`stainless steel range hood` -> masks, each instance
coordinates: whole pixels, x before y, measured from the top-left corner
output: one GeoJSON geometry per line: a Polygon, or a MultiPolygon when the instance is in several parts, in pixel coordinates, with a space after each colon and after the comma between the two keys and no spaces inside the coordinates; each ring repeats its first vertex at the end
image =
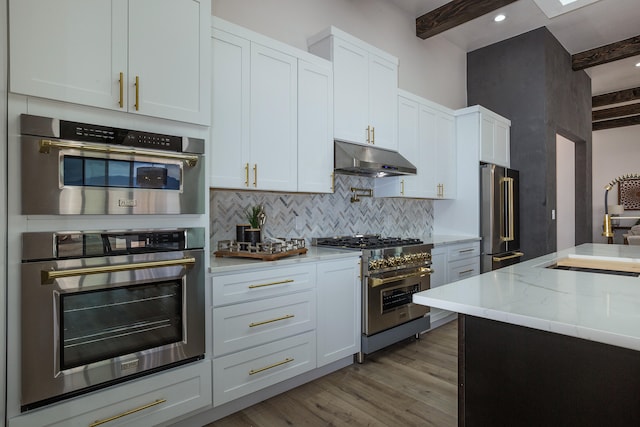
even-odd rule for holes
{"type": "Polygon", "coordinates": [[[416,167],[396,151],[389,150],[375,147],[356,144],[335,140],[334,155],[335,164],[334,162],[335,173],[353,175],[373,177],[379,177],[403,175],[416,174],[416,167]]]}

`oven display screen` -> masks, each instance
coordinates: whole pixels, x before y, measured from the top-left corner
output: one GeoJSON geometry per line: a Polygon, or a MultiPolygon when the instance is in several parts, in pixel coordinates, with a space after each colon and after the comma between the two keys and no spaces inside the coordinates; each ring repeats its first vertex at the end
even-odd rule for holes
{"type": "Polygon", "coordinates": [[[178,164],[166,163],[157,163],[94,158],[75,156],[63,156],[63,176],[62,183],[66,186],[131,188],[143,188],[169,190],[180,190],[181,186],[182,170],[178,164]]]}

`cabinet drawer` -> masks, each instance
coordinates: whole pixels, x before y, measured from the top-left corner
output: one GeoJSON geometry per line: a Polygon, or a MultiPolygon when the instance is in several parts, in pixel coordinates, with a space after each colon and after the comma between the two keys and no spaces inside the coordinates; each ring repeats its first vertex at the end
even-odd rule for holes
{"type": "Polygon", "coordinates": [[[211,405],[211,360],[205,360],[127,383],[26,413],[9,420],[8,426],[15,427],[45,426],[52,427],[86,427],[95,422],[112,418],[114,419],[104,425],[113,426],[133,425],[146,426],[163,424],[172,419],[211,405]]]}
{"type": "Polygon", "coordinates": [[[298,334],[316,328],[316,300],[314,290],[303,292],[240,304],[221,307],[213,309],[213,354],[217,356],[241,350],[298,334]]]}
{"type": "Polygon", "coordinates": [[[472,259],[465,259],[456,261],[449,263],[448,279],[449,283],[457,281],[465,278],[474,276],[480,274],[480,266],[479,257],[476,257],[472,259]]]}
{"type": "Polygon", "coordinates": [[[480,246],[479,242],[475,241],[476,242],[471,242],[456,244],[447,247],[448,253],[448,262],[475,257],[480,256],[480,246]]]}
{"type": "Polygon", "coordinates": [[[220,306],[277,296],[313,288],[315,284],[315,264],[279,268],[270,268],[244,273],[212,276],[213,298],[213,306],[220,306]]]}
{"type": "Polygon", "coordinates": [[[213,360],[213,377],[215,378],[213,388],[213,395],[214,407],[288,379],[315,368],[316,364],[316,342],[315,331],[302,334],[218,358],[213,360]]]}

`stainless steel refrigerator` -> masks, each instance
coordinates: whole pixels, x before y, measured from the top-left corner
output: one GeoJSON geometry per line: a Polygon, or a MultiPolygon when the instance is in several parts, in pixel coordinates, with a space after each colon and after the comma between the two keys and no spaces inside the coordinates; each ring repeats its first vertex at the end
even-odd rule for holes
{"type": "Polygon", "coordinates": [[[482,240],[481,245],[481,272],[486,272],[517,263],[524,254],[520,251],[519,214],[519,171],[491,164],[480,164],[480,180],[481,188],[480,200],[481,208],[480,223],[482,240]]]}

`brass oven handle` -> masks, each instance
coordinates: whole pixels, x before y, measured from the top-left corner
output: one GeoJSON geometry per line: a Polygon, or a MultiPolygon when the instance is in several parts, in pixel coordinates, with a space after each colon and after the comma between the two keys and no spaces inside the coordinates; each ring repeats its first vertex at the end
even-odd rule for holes
{"type": "Polygon", "coordinates": [[[137,112],[139,109],[139,91],[140,93],[139,87],[140,89],[139,80],[139,76],[136,76],[135,79],[135,85],[136,89],[135,94],[135,108],[137,112]]]}
{"type": "Polygon", "coordinates": [[[513,254],[502,257],[492,257],[492,261],[497,262],[499,262],[511,259],[518,258],[524,256],[524,253],[520,252],[514,252],[513,254]]]}
{"type": "Polygon", "coordinates": [[[166,399],[160,399],[142,406],[126,411],[114,416],[105,419],[97,420],[89,425],[89,427],[95,427],[121,418],[152,407],[166,402],[166,399]]]}
{"type": "Polygon", "coordinates": [[[372,287],[375,287],[400,280],[415,277],[423,277],[431,274],[434,272],[431,268],[421,267],[416,273],[412,273],[401,275],[399,275],[387,278],[380,278],[370,277],[369,280],[372,287]]]}
{"type": "Polygon", "coordinates": [[[254,327],[263,325],[283,320],[285,320],[296,317],[292,314],[288,314],[280,317],[268,320],[257,322],[253,322],[249,324],[249,327],[254,327]]]}
{"type": "Polygon", "coordinates": [[[280,366],[293,361],[295,360],[292,358],[286,358],[285,360],[278,362],[268,366],[256,369],[253,369],[249,371],[249,375],[253,375],[264,371],[267,370],[280,366]]]}
{"type": "Polygon", "coordinates": [[[249,289],[259,288],[264,287],[276,285],[281,284],[291,283],[295,281],[292,279],[289,279],[285,280],[262,284],[252,285],[248,285],[249,289]]]}
{"type": "Polygon", "coordinates": [[[123,108],[124,103],[123,105],[124,100],[123,99],[124,81],[124,76],[123,72],[120,72],[119,75],[119,107],[122,108],[123,108]]]}
{"type": "Polygon", "coordinates": [[[61,270],[41,271],[41,282],[43,285],[52,284],[54,280],[61,278],[94,274],[107,273],[132,270],[182,265],[187,268],[191,268],[197,262],[194,257],[179,258],[181,259],[142,262],[138,263],[115,265],[98,266],[61,270]]]}
{"type": "Polygon", "coordinates": [[[50,148],[69,149],[77,149],[83,151],[95,152],[111,154],[136,155],[144,155],[159,158],[178,160],[185,162],[189,166],[195,166],[198,161],[198,156],[194,155],[156,151],[141,149],[129,149],[111,146],[107,146],[61,141],[42,139],[39,144],[39,152],[45,154],[50,153],[50,148]]]}

